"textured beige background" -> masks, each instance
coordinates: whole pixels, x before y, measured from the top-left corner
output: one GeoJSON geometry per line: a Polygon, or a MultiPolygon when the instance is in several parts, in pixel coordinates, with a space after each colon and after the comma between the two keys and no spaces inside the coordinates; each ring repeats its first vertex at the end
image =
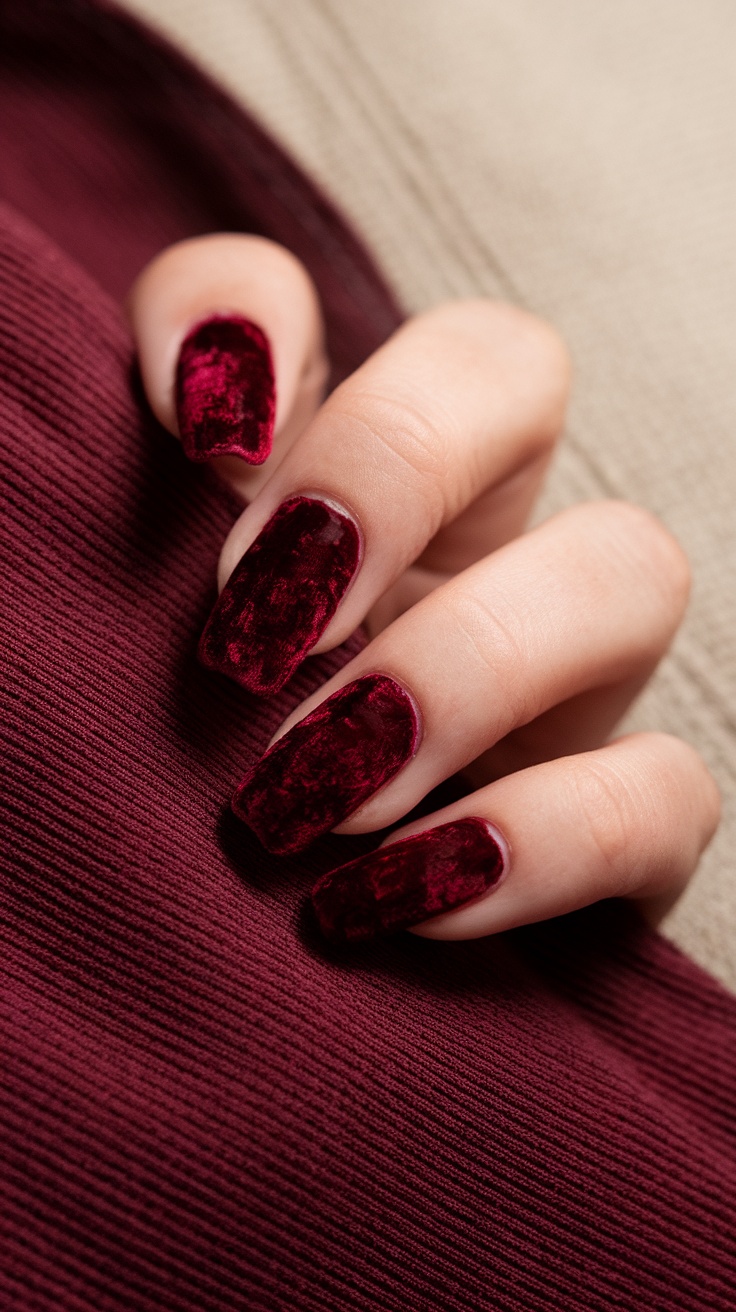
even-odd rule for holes
{"type": "Polygon", "coordinates": [[[128,0],[128,6],[165,31],[259,116],[333,196],[365,237],[410,310],[448,296],[482,291],[511,297],[556,322],[570,342],[578,376],[568,439],[550,483],[543,511],[602,494],[628,497],[654,509],[678,535],[694,563],[696,586],[686,631],[632,717],[632,724],[675,730],[699,746],[721,782],[727,803],[724,824],[689,891],[668,921],[666,932],[719,977],[736,988],[736,520],[733,509],[736,481],[736,9],[730,0],[597,0],[513,0],[167,0],[128,0]]]}

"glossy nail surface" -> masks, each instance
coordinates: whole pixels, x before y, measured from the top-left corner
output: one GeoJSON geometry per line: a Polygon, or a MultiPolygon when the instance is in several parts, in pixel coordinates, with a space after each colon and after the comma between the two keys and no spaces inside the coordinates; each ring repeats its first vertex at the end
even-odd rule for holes
{"type": "Polygon", "coordinates": [[[412,698],[395,680],[383,675],[369,675],[340,689],[277,741],[240,785],[232,801],[233,811],[250,825],[268,851],[283,854],[299,851],[349,817],[366,800],[393,777],[414,754],[419,740],[418,718],[412,698]]]}
{"type": "Polygon", "coordinates": [[[436,827],[392,844],[324,875],[313,888],[312,900],[319,924],[325,936],[334,942],[358,942],[403,930],[476,899],[498,883],[504,870],[504,855],[489,826],[483,820],[472,817],[436,827]]]}
{"type": "Polygon", "coordinates": [[[205,665],[229,676],[252,692],[265,694],[277,691],[287,681],[327,627],[359,564],[361,546],[359,533],[353,519],[322,500],[301,496],[283,502],[234,569],[215,606],[199,643],[199,657],[205,665]]]}
{"type": "Polygon", "coordinates": [[[183,342],[176,371],[175,390],[178,423],[184,452],[193,461],[203,461],[217,455],[237,455],[255,466],[263,463],[271,452],[275,411],[275,381],[270,348],[266,336],[258,326],[245,318],[231,317],[214,317],[195,326],[183,342]]]}

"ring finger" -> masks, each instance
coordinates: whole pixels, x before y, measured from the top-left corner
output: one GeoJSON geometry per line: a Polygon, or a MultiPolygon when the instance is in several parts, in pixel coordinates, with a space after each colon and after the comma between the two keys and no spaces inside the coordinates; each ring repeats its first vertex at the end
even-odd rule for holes
{"type": "Polygon", "coordinates": [[[604,898],[626,897],[638,902],[642,911],[655,922],[679,895],[715,829],[721,808],[718,791],[700,756],[686,744],[665,734],[634,734],[600,749],[523,770],[397,832],[378,851],[322,876],[312,894],[321,929],[330,939],[355,941],[410,928],[425,937],[444,939],[475,938],[567,913],[604,898]]]}

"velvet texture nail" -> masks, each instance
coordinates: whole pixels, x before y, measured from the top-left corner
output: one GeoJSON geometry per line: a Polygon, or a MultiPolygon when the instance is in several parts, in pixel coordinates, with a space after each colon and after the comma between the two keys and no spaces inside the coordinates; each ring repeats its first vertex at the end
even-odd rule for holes
{"type": "Polygon", "coordinates": [[[199,657],[206,666],[228,675],[250,691],[265,695],[277,691],[289,678],[326,628],[352,579],[360,560],[360,538],[356,525],[347,515],[317,498],[296,497],[282,503],[235,568],[218,599],[199,643],[199,657]]]}
{"type": "Polygon", "coordinates": [[[403,930],[476,899],[498,883],[504,869],[504,854],[485,821],[473,817],[439,826],[397,842],[324,875],[313,888],[312,901],[322,933],[334,942],[357,942],[403,930]]]}
{"type": "Polygon", "coordinates": [[[217,316],[197,325],[183,341],[177,366],[175,388],[178,424],[185,454],[194,461],[203,461],[218,455],[236,455],[253,465],[261,465],[271,452],[275,412],[275,381],[269,341],[260,328],[246,318],[217,316]]]}
{"type": "Polygon", "coordinates": [[[419,738],[418,717],[412,700],[402,687],[389,677],[371,674],[339,690],[295,726],[273,746],[240,785],[232,801],[234,812],[248,823],[268,850],[281,854],[298,852],[347,818],[382,785],[389,781],[414,754],[419,738]]]}

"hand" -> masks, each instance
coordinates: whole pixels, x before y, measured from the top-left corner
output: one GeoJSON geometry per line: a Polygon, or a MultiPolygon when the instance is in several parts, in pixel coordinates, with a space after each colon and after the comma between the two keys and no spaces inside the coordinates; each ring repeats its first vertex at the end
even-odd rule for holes
{"type": "Polygon", "coordinates": [[[550,327],[513,307],[480,299],[443,305],[411,320],[320,405],[327,372],[318,302],[307,273],[287,251],[259,238],[222,235],[185,242],[164,252],[140,275],[129,300],[145,386],[154,412],[194,459],[209,459],[249,503],[224,543],[219,570],[220,597],[202,638],[200,658],[256,693],[274,692],[305,657],[337,646],[366,620],[371,640],[363,651],[288,718],[267,753],[238,787],[232,806],[273,853],[297,852],[326,831],[361,834],[395,824],[441,781],[465,768],[477,789],[457,803],[398,830],[377,852],[323,876],[312,894],[320,925],[331,938],[354,940],[407,927],[434,938],[471,938],[557,915],[602,898],[625,895],[654,915],[674,901],[717,825],[720,802],[714,782],[695,750],[667,734],[646,733],[609,741],[614,726],[665,652],[683,616],[689,587],[688,563],[670,534],[647,512],[620,502],[581,504],[523,533],[563,422],[569,375],[566,351],[550,327]]]}

